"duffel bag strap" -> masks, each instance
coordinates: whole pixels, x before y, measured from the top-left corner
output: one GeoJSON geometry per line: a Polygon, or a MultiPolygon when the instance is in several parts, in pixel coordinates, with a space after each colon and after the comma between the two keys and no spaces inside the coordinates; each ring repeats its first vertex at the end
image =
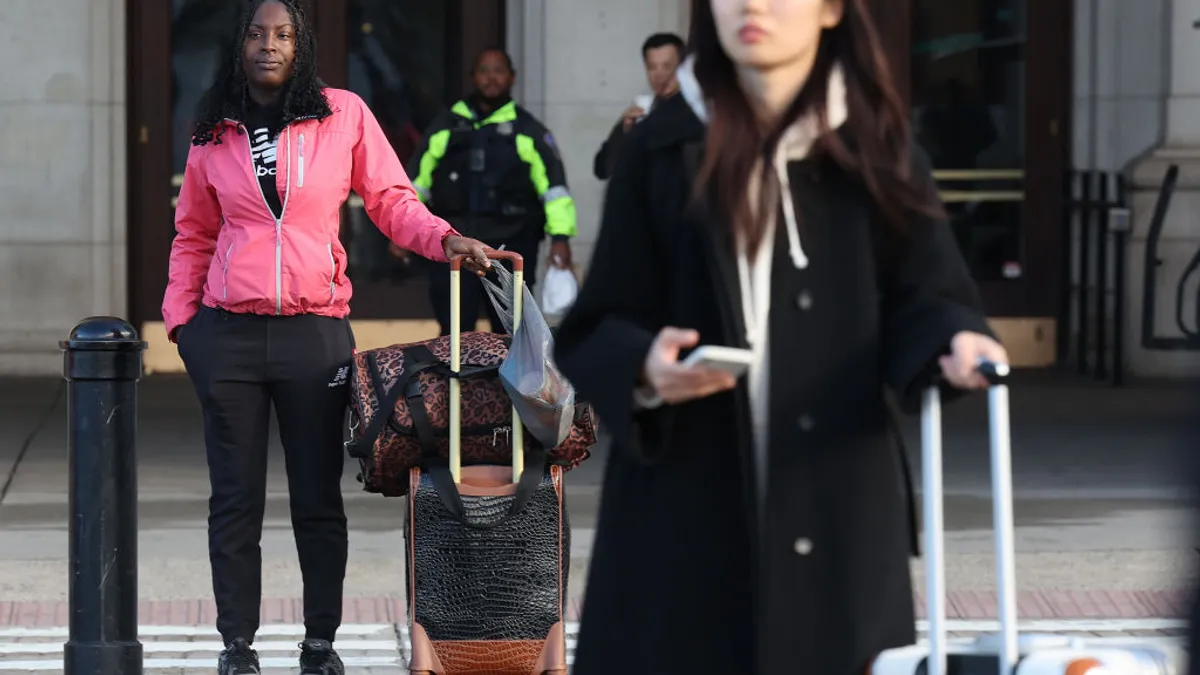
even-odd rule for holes
{"type": "MultiPolygon", "coordinates": [[[[492,523],[471,523],[466,520],[465,509],[449,468],[448,460],[439,454],[432,426],[418,380],[414,378],[410,381],[406,395],[415,433],[422,448],[424,470],[431,475],[437,493],[444,505],[455,518],[466,526],[478,529],[490,529],[523,511],[540,483],[547,465],[548,453],[538,445],[525,451],[525,464],[532,469],[523,471],[507,516],[492,523]]],[[[495,366],[454,373],[448,370],[444,373],[449,377],[463,379],[484,374],[496,370],[495,366]]],[[[413,358],[424,363],[425,355],[434,358],[423,345],[412,349],[413,358]]],[[[437,361],[436,366],[440,370],[441,363],[437,361]]]]}
{"type": "Polygon", "coordinates": [[[517,485],[513,500],[505,517],[486,523],[469,522],[466,518],[465,509],[457,486],[454,481],[446,460],[428,462],[425,467],[434,484],[435,489],[444,506],[458,522],[472,529],[491,529],[522,513],[540,484],[547,466],[548,454],[539,444],[530,444],[524,454],[526,470],[523,471],[517,485]]]}
{"type": "MultiPolygon", "coordinates": [[[[409,412],[412,418],[413,428],[417,436],[418,443],[422,447],[423,462],[427,464],[440,459],[432,425],[429,417],[419,379],[413,378],[408,384],[407,390],[404,395],[408,403],[409,412]]],[[[429,363],[429,367],[442,365],[424,345],[416,345],[410,352],[415,360],[422,363],[429,363]]],[[[444,374],[452,376],[447,369],[444,374]]]]}
{"type": "MultiPolygon", "coordinates": [[[[366,353],[368,371],[376,396],[380,403],[378,411],[366,426],[360,439],[345,442],[345,449],[351,457],[362,459],[371,457],[375,446],[385,427],[394,414],[395,407],[400,398],[411,385],[415,385],[419,394],[419,382],[417,375],[421,372],[437,365],[438,361],[424,344],[410,347],[406,347],[404,352],[403,371],[394,385],[388,390],[384,390],[384,384],[375,354],[371,352],[366,353]]],[[[424,413],[423,404],[420,411],[424,413]]]]}

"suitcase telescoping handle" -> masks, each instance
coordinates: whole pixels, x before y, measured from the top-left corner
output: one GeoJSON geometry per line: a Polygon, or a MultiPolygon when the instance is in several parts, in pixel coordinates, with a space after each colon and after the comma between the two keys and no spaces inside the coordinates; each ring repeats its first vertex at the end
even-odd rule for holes
{"type": "MultiPolygon", "coordinates": [[[[997,585],[997,605],[1002,636],[998,675],[1011,675],[1018,659],[1018,648],[1013,511],[1012,506],[1010,426],[1008,388],[1005,383],[1009,370],[1008,365],[982,361],[978,371],[989,380],[988,399],[993,519],[997,585]]],[[[946,596],[943,503],[942,422],[939,390],[935,385],[924,392],[921,420],[927,615],[929,626],[929,659],[927,670],[928,675],[947,675],[946,596]]]]}
{"type": "MultiPolygon", "coordinates": [[[[471,256],[461,254],[450,257],[451,331],[451,371],[458,374],[461,369],[461,285],[462,263],[471,256]]],[[[452,377],[449,382],[450,404],[449,448],[449,466],[452,478],[456,484],[461,483],[461,422],[462,418],[461,383],[457,377],[452,377]]],[[[521,320],[524,283],[523,274],[523,256],[513,252],[488,249],[486,253],[489,259],[497,261],[508,261],[512,263],[514,280],[513,319],[514,333],[521,320]]],[[[524,436],[522,423],[514,406],[512,413],[512,482],[519,482],[524,469],[524,436]]]]}

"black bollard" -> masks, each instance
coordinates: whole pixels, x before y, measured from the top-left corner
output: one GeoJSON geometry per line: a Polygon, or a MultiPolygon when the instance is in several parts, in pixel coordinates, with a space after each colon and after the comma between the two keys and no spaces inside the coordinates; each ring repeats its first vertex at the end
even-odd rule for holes
{"type": "Polygon", "coordinates": [[[69,538],[69,640],[64,646],[64,671],[66,675],[140,675],[143,671],[143,649],[138,639],[136,430],[137,416],[137,385],[142,369],[142,354],[146,346],[129,323],[116,317],[90,317],[78,323],[60,347],[64,350],[64,376],[69,386],[68,398],[70,509],[69,538]]]}

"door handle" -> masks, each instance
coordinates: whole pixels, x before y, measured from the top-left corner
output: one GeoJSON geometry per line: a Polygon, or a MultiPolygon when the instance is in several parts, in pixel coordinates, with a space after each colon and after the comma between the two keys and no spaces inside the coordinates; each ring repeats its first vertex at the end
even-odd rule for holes
{"type": "Polygon", "coordinates": [[[964,169],[960,170],[949,169],[945,170],[934,170],[933,175],[936,181],[1012,181],[1024,179],[1025,172],[1020,169],[964,169]]]}
{"type": "Polygon", "coordinates": [[[1016,202],[1023,201],[1025,195],[1023,191],[940,191],[940,197],[944,203],[985,202],[1016,202]]]}

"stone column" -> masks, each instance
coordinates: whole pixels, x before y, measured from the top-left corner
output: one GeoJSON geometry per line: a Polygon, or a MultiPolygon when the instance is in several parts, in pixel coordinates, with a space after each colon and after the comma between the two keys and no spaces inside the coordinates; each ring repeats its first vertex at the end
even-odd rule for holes
{"type": "Polygon", "coordinates": [[[662,0],[660,4],[660,19],[659,23],[661,30],[675,32],[687,40],[688,34],[691,4],[690,0],[662,0]]]}
{"type": "Polygon", "coordinates": [[[1166,145],[1170,147],[1183,147],[1200,148],[1200,66],[1200,31],[1196,27],[1196,22],[1200,21],[1200,0],[1173,0],[1170,23],[1170,90],[1168,102],[1166,145]]]}
{"type": "Polygon", "coordinates": [[[514,96],[526,109],[539,118],[545,116],[545,22],[546,0],[509,0],[506,4],[506,42],[509,53],[513,56],[518,73],[514,96]]]}
{"type": "MultiPolygon", "coordinates": [[[[1185,268],[1200,249],[1200,31],[1193,26],[1200,18],[1200,0],[1172,0],[1170,10],[1168,65],[1169,79],[1166,100],[1166,121],[1162,145],[1131,165],[1133,224],[1129,262],[1127,341],[1129,345],[1129,371],[1135,375],[1178,378],[1200,375],[1200,351],[1178,351],[1143,347],[1142,325],[1145,259],[1147,240],[1160,186],[1169,165],[1177,165],[1180,171],[1176,190],[1167,212],[1157,250],[1161,263],[1154,274],[1154,334],[1160,337],[1177,338],[1183,335],[1176,322],[1176,302],[1185,268]]],[[[1200,284],[1200,275],[1193,274],[1183,290],[1185,321],[1193,330],[1200,330],[1196,324],[1197,288],[1200,284]]]]}
{"type": "Polygon", "coordinates": [[[0,91],[0,221],[4,230],[0,246],[0,269],[5,270],[4,300],[0,304],[0,373],[7,375],[48,375],[61,373],[62,356],[56,342],[82,317],[100,314],[124,314],[126,305],[125,34],[126,13],[124,0],[57,0],[53,2],[4,2],[0,11],[0,61],[8,65],[0,91]],[[60,28],[54,48],[45,50],[45,41],[33,27],[60,28]]]}

